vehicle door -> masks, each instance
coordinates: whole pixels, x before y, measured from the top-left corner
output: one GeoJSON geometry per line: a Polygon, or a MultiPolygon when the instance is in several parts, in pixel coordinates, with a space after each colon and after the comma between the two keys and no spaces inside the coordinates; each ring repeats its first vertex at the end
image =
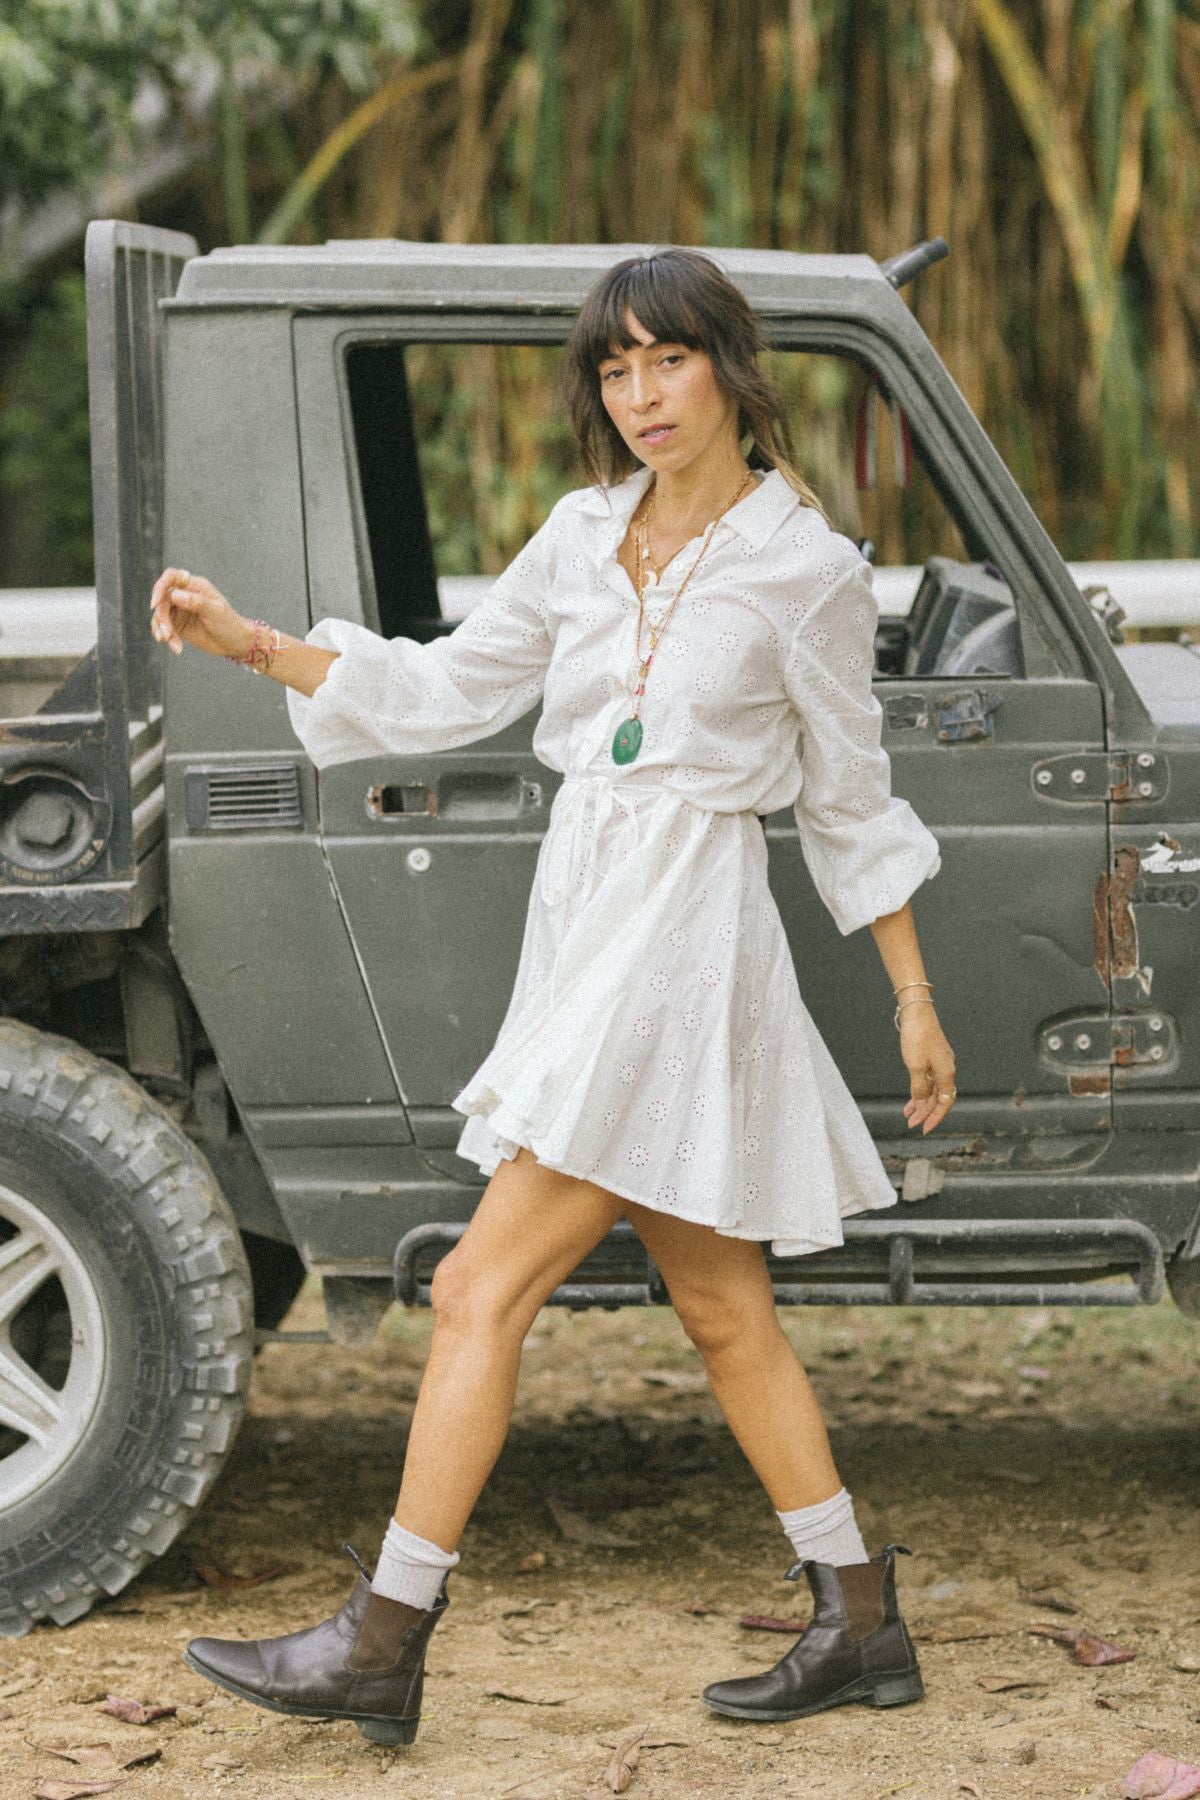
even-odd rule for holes
{"type": "MultiPolygon", "coordinates": [[[[790,809],[768,821],[771,880],[791,943],[802,994],[899,1182],[911,1157],[936,1155],[958,1172],[1073,1166],[1099,1155],[1111,1124],[1107,1063],[1098,1070],[1094,1047],[1105,1032],[1110,995],[1095,908],[1107,869],[1105,718],[1102,690],[1057,611],[1066,601],[1052,581],[1066,570],[923,336],[901,357],[889,343],[858,336],[850,358],[827,347],[805,353],[803,329],[794,328],[795,349],[772,353],[778,379],[792,362],[809,366],[791,379],[824,452],[807,460],[842,529],[876,562],[874,583],[880,606],[874,683],[895,793],[905,797],[940,842],[942,868],[912,895],[913,914],[940,1021],[957,1057],[957,1104],[926,1151],[901,1114],[910,1087],[894,1027],[892,987],[867,928],[842,938],[809,879],[790,809]]],[[[976,1205],[981,1191],[959,1176],[951,1211],[976,1205]]]]}
{"type": "MultiPolygon", "coordinates": [[[[319,782],[321,826],[328,865],[417,1140],[433,1146],[455,1144],[464,1120],[448,1104],[492,1047],[512,991],[534,869],[558,777],[533,757],[531,741],[541,710],[538,706],[507,729],[463,748],[434,755],[375,755],[322,770],[319,782]]],[[[452,628],[490,584],[478,574],[478,517],[504,497],[480,391],[490,348],[463,344],[421,345],[419,327],[402,334],[394,317],[354,319],[309,316],[294,325],[312,618],[338,615],[380,632],[425,641],[452,628]]],[[[540,521],[516,525],[507,562],[540,521]]]]}

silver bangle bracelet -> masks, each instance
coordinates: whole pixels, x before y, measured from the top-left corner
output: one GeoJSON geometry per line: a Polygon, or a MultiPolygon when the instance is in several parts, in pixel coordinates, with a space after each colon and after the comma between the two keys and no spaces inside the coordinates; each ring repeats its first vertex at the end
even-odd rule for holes
{"type": "Polygon", "coordinates": [[[931,996],[923,996],[916,999],[899,1003],[895,1009],[894,1020],[895,1027],[899,1032],[900,1026],[900,1012],[906,1007],[918,1004],[934,1004],[931,996]]]}

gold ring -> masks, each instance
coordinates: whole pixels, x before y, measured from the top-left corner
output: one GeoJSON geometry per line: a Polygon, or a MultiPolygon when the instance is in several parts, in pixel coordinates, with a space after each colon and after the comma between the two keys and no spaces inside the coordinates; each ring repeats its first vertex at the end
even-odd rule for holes
{"type": "Polygon", "coordinates": [[[940,1099],[950,1099],[955,1098],[957,1089],[947,1092],[938,1090],[936,1098],[940,1099]]]}
{"type": "Polygon", "coordinates": [[[186,586],[190,579],[190,573],[186,570],[180,570],[178,573],[178,580],[179,584],[186,586]]]}

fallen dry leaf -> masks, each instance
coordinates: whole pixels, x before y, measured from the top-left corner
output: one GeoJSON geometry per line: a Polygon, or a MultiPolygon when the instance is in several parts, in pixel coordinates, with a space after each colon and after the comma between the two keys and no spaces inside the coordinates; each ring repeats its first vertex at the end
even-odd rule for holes
{"type": "Polygon", "coordinates": [[[1045,1684],[1036,1677],[1016,1674],[992,1674],[978,1677],[977,1684],[987,1692],[997,1693],[1015,1689],[1021,1689],[1045,1684]]]}
{"type": "Polygon", "coordinates": [[[982,1800],[982,1790],[973,1781],[960,1781],[958,1785],[958,1792],[962,1792],[970,1794],[976,1797],[976,1800],[982,1800]]]}
{"type": "Polygon", "coordinates": [[[238,1758],[227,1753],[217,1752],[203,1759],[202,1766],[215,1772],[232,1772],[242,1768],[243,1764],[238,1758]]]}
{"type": "Polygon", "coordinates": [[[1187,1800],[1200,1793],[1200,1769],[1164,1754],[1152,1751],[1141,1757],[1126,1775],[1122,1788],[1123,1800],[1187,1800]]]}
{"type": "Polygon", "coordinates": [[[95,1770],[104,1769],[120,1770],[122,1765],[109,1743],[89,1745],[71,1746],[50,1744],[39,1746],[42,1752],[69,1761],[77,1766],[95,1770]]]}
{"type": "Polygon", "coordinates": [[[565,1539],[594,1547],[636,1547],[637,1540],[606,1527],[593,1524],[576,1514],[554,1493],[545,1493],[544,1498],[547,1506],[565,1539]]]}
{"type": "Polygon", "coordinates": [[[172,1717],[177,1713],[177,1706],[172,1704],[162,1705],[146,1705],[137,1701],[109,1694],[97,1710],[118,1718],[125,1722],[136,1725],[146,1725],[158,1719],[172,1717]]]}
{"type": "Polygon", "coordinates": [[[806,1622],[778,1618],[760,1615],[743,1615],[738,1622],[740,1627],[749,1630],[757,1630],[795,1635],[802,1633],[806,1628],[806,1622]]]}
{"type": "Polygon", "coordinates": [[[491,1684],[484,1689],[484,1693],[488,1696],[535,1706],[561,1706],[570,1696],[548,1694],[544,1692],[538,1692],[508,1688],[498,1684],[491,1684]]]}
{"type": "Polygon", "coordinates": [[[1106,1696],[1097,1695],[1095,1704],[1101,1709],[1119,1712],[1121,1708],[1118,1702],[1106,1696]]]}
{"type": "Polygon", "coordinates": [[[611,1792],[624,1793],[628,1789],[639,1760],[639,1751],[649,1726],[643,1725],[624,1734],[617,1744],[607,1768],[605,1778],[611,1792]]]}
{"type": "Polygon", "coordinates": [[[205,1585],[215,1588],[234,1589],[245,1589],[252,1588],[294,1571],[299,1565],[292,1563],[278,1564],[252,1574],[242,1575],[226,1571],[215,1565],[194,1562],[193,1571],[205,1585]]]}
{"type": "Polygon", "coordinates": [[[717,1615],[719,1610],[706,1603],[698,1601],[687,1603],[677,1603],[671,1604],[655,1603],[652,1609],[664,1613],[676,1615],[704,1617],[717,1615]]]}
{"type": "Polygon", "coordinates": [[[38,1746],[42,1753],[55,1756],[87,1771],[96,1779],[123,1778],[125,1772],[157,1761],[162,1755],[161,1745],[152,1745],[127,1757],[122,1756],[107,1743],[72,1746],[51,1744],[38,1746]]]}
{"type": "Polygon", "coordinates": [[[540,1571],[546,1567],[547,1563],[546,1553],[542,1551],[534,1551],[525,1556],[517,1566],[515,1572],[519,1574],[528,1574],[540,1571]]]}
{"type": "Polygon", "coordinates": [[[1044,1625],[1036,1625],[1027,1628],[1031,1635],[1045,1636],[1073,1650],[1075,1660],[1081,1664],[1091,1667],[1122,1663],[1135,1659],[1136,1652],[1124,1649],[1081,1628],[1069,1628],[1044,1625]]]}
{"type": "Polygon", "coordinates": [[[34,1800],[85,1800],[85,1797],[110,1793],[122,1784],[126,1778],[122,1773],[111,1779],[99,1780],[69,1780],[51,1779],[40,1782],[34,1791],[34,1800]]]}

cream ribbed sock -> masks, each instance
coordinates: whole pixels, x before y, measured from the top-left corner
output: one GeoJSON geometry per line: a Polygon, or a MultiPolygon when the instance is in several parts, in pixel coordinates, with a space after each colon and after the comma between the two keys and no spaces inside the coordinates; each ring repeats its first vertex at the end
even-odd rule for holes
{"type": "Polygon", "coordinates": [[[393,1518],[383,1540],[377,1565],[371,1584],[373,1591],[391,1599],[428,1611],[434,1604],[446,1571],[458,1564],[460,1557],[458,1552],[448,1553],[435,1544],[404,1529],[393,1518]]]}
{"type": "Polygon", "coordinates": [[[855,1520],[852,1499],[843,1486],[835,1495],[821,1503],[787,1512],[776,1513],[794,1549],[797,1559],[810,1558],[819,1562],[836,1565],[869,1562],[870,1558],[855,1520]]]}

